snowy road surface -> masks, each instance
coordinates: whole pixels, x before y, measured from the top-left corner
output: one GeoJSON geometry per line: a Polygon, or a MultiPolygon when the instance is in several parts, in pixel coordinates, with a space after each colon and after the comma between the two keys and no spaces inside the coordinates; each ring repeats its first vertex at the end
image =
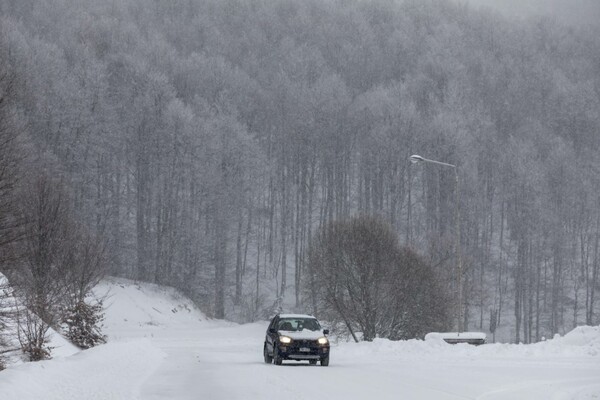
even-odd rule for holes
{"type": "Polygon", "coordinates": [[[534,345],[495,344],[476,347],[415,340],[398,342],[378,340],[372,343],[341,343],[332,345],[331,366],[323,367],[288,361],[283,366],[267,365],[262,360],[262,345],[267,322],[243,325],[207,320],[183,298],[152,286],[138,286],[121,281],[111,289],[111,306],[107,313],[106,329],[112,343],[71,356],[39,363],[14,366],[0,373],[0,400],[51,399],[148,399],[228,399],[345,399],[522,399],[533,400],[600,399],[600,331],[598,327],[582,327],[565,336],[534,345]]]}
{"type": "Polygon", "coordinates": [[[154,342],[164,350],[169,356],[142,390],[142,399],[265,399],[270,397],[287,400],[324,398],[333,399],[366,399],[375,396],[379,399],[562,399],[584,398],[589,393],[600,394],[600,360],[596,357],[568,357],[560,356],[519,355],[509,350],[507,355],[502,355],[502,350],[487,352],[465,345],[444,349],[438,357],[438,348],[450,345],[431,346],[423,342],[411,344],[405,353],[392,342],[382,341],[365,345],[343,344],[333,348],[330,367],[313,366],[292,361],[285,362],[281,367],[264,364],[261,359],[261,343],[266,325],[252,325],[215,328],[198,331],[194,336],[188,336],[188,332],[178,332],[176,341],[171,337],[155,338],[154,342]]]}

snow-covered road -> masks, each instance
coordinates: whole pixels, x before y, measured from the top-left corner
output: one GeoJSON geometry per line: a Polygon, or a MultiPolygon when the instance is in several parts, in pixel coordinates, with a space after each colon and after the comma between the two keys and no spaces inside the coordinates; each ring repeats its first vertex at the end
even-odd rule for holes
{"type": "Polygon", "coordinates": [[[343,343],[333,347],[330,367],[311,366],[307,363],[285,362],[283,366],[267,365],[262,360],[261,347],[266,323],[248,325],[215,327],[194,332],[180,331],[152,339],[169,356],[146,384],[141,393],[142,399],[259,399],[274,398],[290,400],[323,398],[336,399],[365,399],[375,396],[379,399],[545,399],[592,399],[593,394],[600,395],[600,360],[596,357],[566,355],[562,352],[545,356],[507,345],[490,345],[496,351],[464,345],[454,346],[416,342],[403,346],[382,340],[372,344],[343,343]],[[400,347],[410,347],[404,354],[400,347]]]}
{"type": "Polygon", "coordinates": [[[377,340],[372,343],[338,343],[332,345],[330,367],[322,367],[289,361],[280,367],[262,362],[262,351],[266,322],[242,325],[206,319],[184,298],[171,291],[147,285],[135,285],[122,280],[104,285],[112,294],[106,320],[106,330],[111,340],[109,344],[68,357],[32,364],[14,366],[0,373],[0,400],[24,400],[38,398],[63,400],[100,399],[146,400],[171,399],[247,400],[272,398],[289,400],[304,399],[436,399],[525,399],[529,400],[600,399],[600,327],[581,327],[565,336],[534,345],[491,344],[477,347],[466,345],[448,345],[443,342],[414,340],[396,342],[377,340]]]}

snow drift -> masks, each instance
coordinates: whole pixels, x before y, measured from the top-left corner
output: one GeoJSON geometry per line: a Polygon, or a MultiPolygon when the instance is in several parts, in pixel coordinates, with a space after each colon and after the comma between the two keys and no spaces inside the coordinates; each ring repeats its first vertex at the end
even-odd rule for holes
{"type": "Polygon", "coordinates": [[[385,339],[375,339],[372,343],[362,342],[355,344],[343,344],[344,350],[353,352],[356,356],[369,354],[388,358],[401,357],[405,359],[409,357],[419,358],[428,355],[449,359],[459,357],[502,358],[510,358],[519,356],[528,356],[542,358],[556,356],[566,357],[575,356],[600,356],[600,327],[579,326],[564,336],[556,335],[553,339],[529,345],[517,344],[507,344],[499,343],[476,346],[465,344],[449,344],[444,341],[442,335],[432,335],[425,341],[416,339],[401,341],[392,341],[385,339]]]}
{"type": "Polygon", "coordinates": [[[140,283],[120,278],[107,278],[94,289],[95,296],[106,298],[104,303],[106,310],[103,331],[111,341],[129,337],[150,337],[156,333],[169,329],[183,329],[207,320],[206,316],[194,305],[192,301],[173,288],[146,283],[140,283]]]}
{"type": "Polygon", "coordinates": [[[151,344],[149,340],[142,340],[127,342],[110,343],[82,352],[70,357],[60,357],[50,360],[33,363],[26,363],[14,368],[10,368],[0,373],[0,397],[4,400],[23,400],[28,399],[63,400],[71,399],[104,400],[108,399],[121,400],[133,400],[138,398],[141,385],[159,365],[165,354],[151,344]]]}

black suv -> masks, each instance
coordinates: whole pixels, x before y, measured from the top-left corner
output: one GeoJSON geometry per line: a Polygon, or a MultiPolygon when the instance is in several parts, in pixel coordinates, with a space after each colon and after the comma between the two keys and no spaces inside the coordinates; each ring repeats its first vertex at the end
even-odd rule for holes
{"type": "Polygon", "coordinates": [[[325,335],[329,334],[328,329],[322,330],[321,326],[316,318],[310,315],[288,314],[281,314],[275,316],[271,321],[267,330],[263,351],[265,363],[269,364],[273,361],[275,365],[281,365],[283,360],[293,360],[297,361],[308,360],[311,365],[315,365],[319,361],[322,366],[328,366],[329,362],[330,348],[329,341],[325,335]]]}

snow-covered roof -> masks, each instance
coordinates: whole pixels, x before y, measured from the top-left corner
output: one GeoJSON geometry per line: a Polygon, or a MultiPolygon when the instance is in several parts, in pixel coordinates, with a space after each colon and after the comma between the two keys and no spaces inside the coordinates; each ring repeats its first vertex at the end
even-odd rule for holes
{"type": "Polygon", "coordinates": [[[444,332],[440,333],[436,332],[431,332],[433,333],[429,333],[425,336],[425,340],[431,342],[442,341],[451,344],[455,344],[464,343],[474,345],[480,345],[486,343],[486,334],[482,332],[444,332]]]}
{"type": "Polygon", "coordinates": [[[474,340],[486,340],[486,334],[482,332],[432,332],[425,335],[425,340],[436,339],[434,338],[445,339],[453,339],[474,340]]]}
{"type": "Polygon", "coordinates": [[[316,319],[314,316],[305,314],[280,314],[280,318],[311,318],[316,319]]]}

